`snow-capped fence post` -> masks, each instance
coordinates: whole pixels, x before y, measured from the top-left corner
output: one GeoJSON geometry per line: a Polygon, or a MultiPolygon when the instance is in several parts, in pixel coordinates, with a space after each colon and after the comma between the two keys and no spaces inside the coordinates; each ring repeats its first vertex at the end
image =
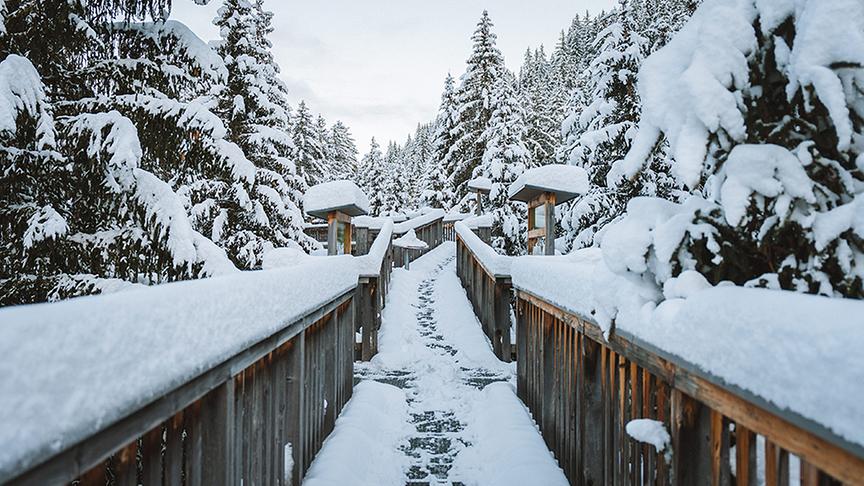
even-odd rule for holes
{"type": "Polygon", "coordinates": [[[483,214],[483,196],[488,196],[490,193],[492,184],[491,180],[485,177],[478,177],[469,181],[467,186],[469,191],[475,193],[475,213],[478,217],[483,214]]]}
{"type": "Polygon", "coordinates": [[[340,180],[321,184],[311,187],[304,196],[304,210],[308,215],[326,220],[328,224],[328,255],[352,254],[352,217],[366,215],[369,211],[369,199],[353,181],[340,180]]]}
{"type": "Polygon", "coordinates": [[[555,206],[569,201],[588,191],[588,180],[587,173],[582,168],[573,166],[553,164],[525,171],[508,189],[509,200],[523,202],[527,204],[528,233],[527,237],[528,253],[532,254],[537,241],[544,240],[544,255],[555,255],[556,218],[555,213],[555,206]]]}
{"type": "MultiPolygon", "coordinates": [[[[756,485],[756,471],[765,470],[765,485],[791,484],[794,464],[800,463],[801,485],[860,484],[864,473],[864,455],[861,448],[820,424],[760,397],[760,389],[745,391],[683,359],[637,337],[620,328],[607,335],[594,319],[563,307],[578,308],[576,302],[542,296],[551,290],[534,285],[526,272],[537,272],[538,259],[524,258],[511,265],[516,292],[517,344],[517,393],[530,410],[551,450],[573,484],[731,485],[756,485]],[[627,428],[633,422],[655,422],[668,432],[672,450],[639,442],[649,435],[655,438],[665,434],[644,434],[627,428]],[[756,444],[764,444],[764,454],[757,454],[756,444]]],[[[474,244],[468,241],[459,251],[474,244]]]]}

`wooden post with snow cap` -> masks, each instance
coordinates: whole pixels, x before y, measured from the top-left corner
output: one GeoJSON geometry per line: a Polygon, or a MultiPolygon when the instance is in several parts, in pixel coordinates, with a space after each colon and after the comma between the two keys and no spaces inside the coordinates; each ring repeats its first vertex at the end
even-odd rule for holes
{"type": "Polygon", "coordinates": [[[412,229],[402,236],[393,241],[394,246],[402,249],[405,270],[410,270],[410,261],[411,259],[408,250],[426,250],[429,246],[427,243],[417,238],[415,231],[412,229]]]}
{"type": "Polygon", "coordinates": [[[482,200],[484,195],[489,195],[491,191],[491,180],[484,177],[477,177],[468,182],[468,190],[475,193],[476,199],[475,214],[479,216],[483,214],[483,207],[482,200]]]}
{"type": "Polygon", "coordinates": [[[308,190],[304,198],[304,208],[306,213],[311,216],[327,220],[328,224],[328,255],[352,254],[352,232],[351,217],[366,215],[369,211],[369,203],[368,198],[354,182],[346,180],[340,180],[321,184],[314,186],[308,190]]]}
{"type": "Polygon", "coordinates": [[[584,169],[574,166],[553,164],[529,170],[525,172],[509,187],[508,194],[510,200],[527,203],[528,211],[527,215],[528,223],[528,253],[532,254],[535,246],[540,239],[544,239],[544,255],[555,255],[555,245],[556,225],[555,206],[569,201],[587,192],[588,188],[588,177],[584,169]]]}

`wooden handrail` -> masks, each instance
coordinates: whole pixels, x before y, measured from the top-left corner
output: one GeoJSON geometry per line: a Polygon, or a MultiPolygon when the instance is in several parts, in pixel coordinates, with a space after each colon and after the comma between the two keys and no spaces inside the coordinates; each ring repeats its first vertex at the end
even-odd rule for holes
{"type": "MultiPolygon", "coordinates": [[[[757,469],[764,469],[768,486],[788,485],[790,457],[799,458],[803,485],[843,484],[864,485],[864,447],[850,443],[824,427],[704,372],[679,357],[673,356],[619,329],[606,340],[599,325],[589,317],[577,315],[523,289],[516,289],[516,321],[517,393],[531,411],[546,441],[573,484],[633,484],[690,485],[755,484],[757,469]],[[625,429],[629,420],[643,418],[658,420],[672,433],[671,456],[630,438],[625,429]],[[757,453],[757,444],[763,444],[764,452],[757,453]]],[[[457,230],[457,272],[484,330],[494,343],[494,333],[510,327],[509,314],[489,310],[499,293],[489,290],[512,282],[488,267],[457,230]]]]}
{"type": "Polygon", "coordinates": [[[573,484],[729,484],[734,475],[738,484],[754,484],[757,467],[766,469],[769,485],[787,484],[790,453],[800,459],[802,484],[864,484],[864,451],[817,425],[704,373],[675,356],[669,356],[625,332],[614,332],[607,341],[597,323],[556,306],[526,291],[517,290],[517,391],[532,412],[551,448],[573,484]],[[664,455],[629,438],[624,428],[630,419],[647,418],[662,421],[671,432],[673,453],[668,463],[664,455]],[[766,453],[757,465],[756,439],[764,440],[766,453]],[[729,458],[734,444],[736,456],[729,458]],[[729,463],[735,461],[735,474],[729,463]]]}
{"type": "Polygon", "coordinates": [[[24,468],[0,479],[2,484],[50,484],[67,483],[76,479],[83,485],[106,484],[106,477],[117,478],[117,484],[137,484],[138,471],[143,471],[143,484],[175,484],[183,477],[187,484],[237,484],[241,483],[297,484],[334,425],[336,416],[350,397],[353,384],[353,316],[352,289],[199,375],[117,421],[109,424],[80,441],[50,454],[24,468]],[[284,464],[294,464],[293,470],[285,471],[284,464]],[[328,411],[320,406],[327,400],[328,411]]]}
{"type": "Polygon", "coordinates": [[[457,273],[485,333],[489,339],[496,356],[506,362],[512,361],[511,326],[510,317],[512,290],[511,279],[509,275],[501,275],[491,271],[466,243],[461,234],[457,233],[456,237],[457,263],[457,273]]]}

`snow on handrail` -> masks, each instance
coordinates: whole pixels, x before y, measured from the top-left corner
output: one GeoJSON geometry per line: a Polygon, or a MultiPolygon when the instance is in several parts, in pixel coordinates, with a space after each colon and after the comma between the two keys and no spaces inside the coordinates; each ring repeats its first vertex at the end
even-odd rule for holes
{"type": "Polygon", "coordinates": [[[643,346],[679,360],[713,378],[742,390],[745,398],[749,395],[817,424],[843,440],[864,448],[864,385],[864,332],[864,301],[830,298],[780,290],[748,288],[731,285],[713,287],[690,271],[668,282],[664,293],[639,279],[614,273],[605,266],[601,249],[591,248],[560,257],[518,257],[512,265],[513,286],[600,327],[608,337],[613,319],[616,334],[643,346]]]}
{"type": "Polygon", "coordinates": [[[511,269],[511,263],[515,258],[498,254],[494,249],[482,241],[471,229],[465,222],[459,221],[455,223],[456,232],[459,237],[477,259],[486,271],[496,278],[501,277],[506,278],[510,277],[511,269]]]}
{"type": "Polygon", "coordinates": [[[249,272],[201,280],[178,282],[107,295],[83,297],[55,303],[18,306],[0,309],[0,445],[0,478],[7,477],[81,441],[207,372],[244,350],[303,320],[358,286],[358,271],[350,256],[314,258],[293,268],[249,272]]]}
{"type": "Polygon", "coordinates": [[[424,214],[403,222],[394,225],[394,234],[399,235],[404,234],[413,229],[415,230],[421,227],[444,217],[446,213],[443,209],[427,209],[424,214]]]}
{"type": "Polygon", "coordinates": [[[356,258],[360,277],[374,277],[379,276],[381,269],[382,263],[390,246],[393,233],[394,223],[388,217],[384,222],[369,251],[368,254],[356,258]]]}

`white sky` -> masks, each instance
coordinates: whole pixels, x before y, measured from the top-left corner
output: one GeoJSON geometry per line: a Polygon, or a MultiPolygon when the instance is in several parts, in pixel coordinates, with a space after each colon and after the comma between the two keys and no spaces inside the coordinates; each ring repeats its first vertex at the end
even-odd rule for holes
{"type": "MultiPolygon", "coordinates": [[[[549,53],[557,41],[560,31],[568,26],[574,16],[587,10],[595,13],[618,4],[615,0],[267,0],[264,7],[274,12],[274,32],[271,37],[275,54],[294,105],[304,98],[314,112],[323,114],[329,123],[341,120],[351,128],[362,155],[373,135],[383,144],[390,140],[403,141],[419,122],[431,121],[437,111],[444,79],[449,70],[457,79],[471,50],[470,37],[484,8],[488,9],[495,26],[499,46],[509,68],[518,70],[526,47],[544,44],[549,53]]],[[[197,6],[190,0],[175,0],[172,17],[182,21],[205,40],[218,38],[218,31],[211,23],[222,0],[210,0],[210,6],[197,6]]]]}

